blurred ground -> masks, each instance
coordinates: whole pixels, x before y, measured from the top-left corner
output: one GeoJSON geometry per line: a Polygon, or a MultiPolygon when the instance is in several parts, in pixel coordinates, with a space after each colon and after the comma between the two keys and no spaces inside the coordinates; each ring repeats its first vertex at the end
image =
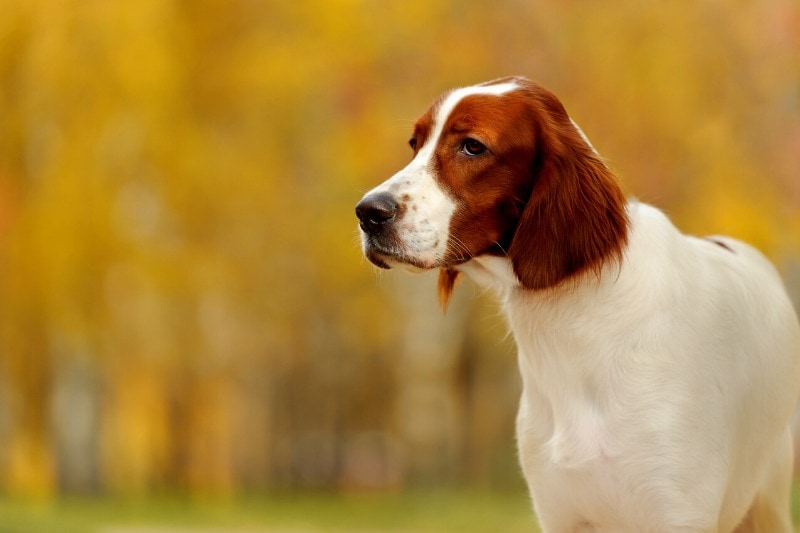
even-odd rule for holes
{"type": "Polygon", "coordinates": [[[437,490],[433,491],[369,494],[307,493],[249,497],[226,501],[186,499],[170,497],[129,500],[74,498],[54,503],[27,503],[0,501],[0,532],[27,533],[53,532],[68,533],[247,533],[379,532],[418,533],[434,532],[493,533],[497,531],[530,533],[534,518],[525,492],[497,492],[458,490],[437,490]]]}
{"type": "MultiPolygon", "coordinates": [[[[55,503],[25,503],[0,499],[0,533],[7,533],[323,533],[373,533],[384,532],[407,533],[536,533],[537,529],[526,491],[452,490],[438,490],[348,494],[329,492],[251,496],[225,500],[176,497],[168,496],[135,500],[106,498],[67,498],[55,503]]],[[[800,524],[800,484],[796,483],[793,495],[793,510],[795,525],[800,524]]]]}

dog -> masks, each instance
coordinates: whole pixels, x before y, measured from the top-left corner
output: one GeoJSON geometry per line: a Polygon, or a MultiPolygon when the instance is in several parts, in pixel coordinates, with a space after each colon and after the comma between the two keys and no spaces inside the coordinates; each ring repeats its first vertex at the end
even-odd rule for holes
{"type": "Polygon", "coordinates": [[[416,123],[409,143],[414,153],[409,165],[365,195],[356,206],[364,255],[379,268],[402,266],[414,271],[439,269],[438,296],[444,309],[461,273],[497,294],[516,342],[523,390],[516,424],[519,459],[543,532],[752,532],[779,533],[791,531],[790,503],[793,451],[790,423],[800,392],[800,325],[782,282],[770,262],[753,247],[728,237],[698,238],[681,234],[658,208],[626,198],[616,177],[551,91],[520,76],[453,90],[440,97],[416,123]]]}

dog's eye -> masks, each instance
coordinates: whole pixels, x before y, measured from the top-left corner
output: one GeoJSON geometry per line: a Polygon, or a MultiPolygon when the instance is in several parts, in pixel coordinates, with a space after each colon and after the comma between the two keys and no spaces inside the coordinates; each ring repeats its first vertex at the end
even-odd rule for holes
{"type": "Polygon", "coordinates": [[[409,146],[414,150],[416,150],[417,142],[417,140],[415,136],[414,136],[410,138],[408,142],[409,146]]]}
{"type": "Polygon", "coordinates": [[[479,155],[483,153],[487,150],[486,146],[476,140],[471,138],[466,138],[462,144],[461,151],[465,154],[469,156],[475,156],[479,155]]]}

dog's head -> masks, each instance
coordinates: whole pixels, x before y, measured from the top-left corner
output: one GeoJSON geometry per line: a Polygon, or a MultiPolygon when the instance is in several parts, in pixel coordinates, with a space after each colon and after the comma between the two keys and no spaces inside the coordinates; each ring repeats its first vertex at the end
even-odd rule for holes
{"type": "Polygon", "coordinates": [[[522,78],[506,78],[444,93],[416,123],[409,143],[415,155],[406,167],[367,194],[356,206],[364,253],[374,264],[385,269],[399,264],[415,269],[440,268],[440,298],[445,306],[461,265],[482,255],[508,256],[520,286],[526,289],[541,289],[554,286],[587,269],[598,268],[606,258],[619,256],[626,240],[627,218],[624,195],[611,172],[553,94],[537,84],[522,78]]]}

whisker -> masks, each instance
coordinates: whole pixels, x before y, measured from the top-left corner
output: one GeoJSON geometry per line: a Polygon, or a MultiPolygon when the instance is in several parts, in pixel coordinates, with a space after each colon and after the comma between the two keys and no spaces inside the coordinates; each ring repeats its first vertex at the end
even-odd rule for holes
{"type": "Polygon", "coordinates": [[[508,255],[508,253],[502,245],[497,241],[495,241],[494,244],[506,255],[508,255]]]}
{"type": "Polygon", "coordinates": [[[448,247],[452,247],[455,252],[460,256],[459,259],[470,259],[474,258],[474,254],[470,251],[466,244],[457,237],[451,234],[448,239],[448,247]]]}
{"type": "Polygon", "coordinates": [[[362,247],[362,242],[360,233],[357,229],[354,235],[352,242],[352,246],[360,251],[361,251],[362,247]]]}

